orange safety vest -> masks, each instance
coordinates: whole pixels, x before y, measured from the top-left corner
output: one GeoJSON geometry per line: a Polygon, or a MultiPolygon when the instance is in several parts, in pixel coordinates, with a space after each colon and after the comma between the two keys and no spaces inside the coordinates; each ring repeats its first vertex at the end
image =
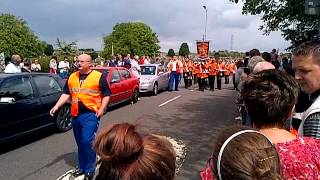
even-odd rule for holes
{"type": "Polygon", "coordinates": [[[94,111],[92,112],[97,112],[101,105],[102,98],[102,94],[100,90],[99,80],[102,75],[100,72],[93,70],[87,77],[81,86],[79,80],[80,75],[79,71],[75,72],[71,74],[68,80],[68,86],[69,88],[72,101],[71,104],[71,115],[74,116],[74,117],[78,115],[78,102],[81,101],[88,109],[94,111]]]}

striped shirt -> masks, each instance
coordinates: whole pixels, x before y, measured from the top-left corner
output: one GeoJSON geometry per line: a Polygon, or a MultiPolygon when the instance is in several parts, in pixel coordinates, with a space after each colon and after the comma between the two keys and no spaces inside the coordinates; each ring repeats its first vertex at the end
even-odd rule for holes
{"type": "Polygon", "coordinates": [[[311,114],[305,121],[305,122],[303,126],[303,132],[304,136],[318,138],[320,139],[320,112],[318,112],[311,114]]]}

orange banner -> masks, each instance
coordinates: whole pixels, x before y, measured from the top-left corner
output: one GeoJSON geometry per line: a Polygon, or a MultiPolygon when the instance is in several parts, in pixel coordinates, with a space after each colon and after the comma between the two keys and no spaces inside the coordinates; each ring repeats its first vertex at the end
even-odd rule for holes
{"type": "Polygon", "coordinates": [[[202,58],[207,58],[209,54],[209,41],[205,41],[203,42],[197,42],[197,49],[198,57],[204,59],[202,58]]]}

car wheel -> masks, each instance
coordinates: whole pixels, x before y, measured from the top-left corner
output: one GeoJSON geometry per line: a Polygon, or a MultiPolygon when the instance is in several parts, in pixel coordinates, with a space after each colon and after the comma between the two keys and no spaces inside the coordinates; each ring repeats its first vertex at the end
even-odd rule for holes
{"type": "Polygon", "coordinates": [[[157,95],[158,93],[158,85],[159,84],[155,83],[153,89],[153,95],[157,95]]]}
{"type": "Polygon", "coordinates": [[[139,91],[136,89],[135,89],[132,96],[132,101],[133,103],[137,103],[139,99],[139,91]]]}
{"type": "Polygon", "coordinates": [[[64,132],[70,130],[72,127],[71,121],[72,121],[71,113],[71,109],[70,105],[64,105],[66,106],[62,106],[59,110],[56,117],[55,122],[57,128],[60,132],[64,132]]]}

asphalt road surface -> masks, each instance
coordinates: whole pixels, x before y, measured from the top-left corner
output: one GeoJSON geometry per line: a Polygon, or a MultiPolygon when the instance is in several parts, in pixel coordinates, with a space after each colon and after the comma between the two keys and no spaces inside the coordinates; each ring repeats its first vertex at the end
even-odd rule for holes
{"type": "MultiPolygon", "coordinates": [[[[105,127],[112,123],[127,122],[138,124],[139,129],[145,132],[157,134],[172,137],[183,141],[187,149],[187,155],[179,173],[176,178],[177,180],[194,179],[199,179],[199,172],[204,166],[211,153],[212,144],[218,132],[223,128],[238,123],[233,119],[238,116],[235,103],[237,93],[232,89],[232,85],[228,85],[222,84],[223,90],[208,91],[200,92],[195,89],[187,90],[180,86],[180,91],[168,92],[163,92],[155,96],[147,95],[143,95],[138,103],[132,105],[128,103],[111,108],[105,116],[101,118],[100,125],[100,129],[105,127]]],[[[72,131],[64,133],[56,133],[54,128],[48,128],[21,138],[12,142],[1,144],[0,153],[0,179],[3,180],[54,180],[67,171],[76,166],[77,153],[72,131]]]]}

